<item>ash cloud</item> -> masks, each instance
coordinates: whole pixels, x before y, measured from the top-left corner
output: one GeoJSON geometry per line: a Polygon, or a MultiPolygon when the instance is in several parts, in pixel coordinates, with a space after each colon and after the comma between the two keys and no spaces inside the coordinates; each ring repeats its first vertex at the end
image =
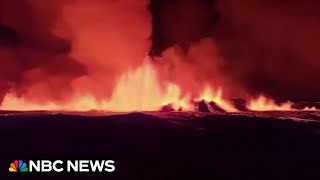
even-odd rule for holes
{"type": "Polygon", "coordinates": [[[181,0],[169,1],[151,0],[151,9],[153,13],[153,32],[152,36],[153,44],[151,51],[151,55],[156,56],[160,56],[164,66],[161,70],[161,75],[174,82],[180,85],[185,93],[191,92],[197,98],[206,85],[210,85],[215,90],[222,87],[225,97],[244,96],[242,89],[240,84],[232,81],[232,79],[224,74],[224,69],[226,65],[224,60],[221,56],[215,39],[213,36],[219,17],[214,6],[214,1],[204,0],[181,0]]]}
{"type": "Polygon", "coordinates": [[[149,1],[121,0],[59,0],[0,0],[0,59],[0,102],[6,93],[11,91],[27,99],[39,103],[54,102],[63,103],[74,94],[89,94],[97,98],[105,98],[111,94],[115,78],[123,71],[140,65],[149,49],[150,42],[148,38],[151,34],[150,17],[147,7],[149,1]]]}
{"type": "Polygon", "coordinates": [[[51,30],[54,25],[58,12],[59,14],[58,6],[50,1],[46,0],[42,1],[14,0],[0,0],[0,56],[1,60],[0,65],[0,103],[4,96],[9,90],[13,91],[20,96],[28,96],[33,99],[35,96],[37,101],[44,100],[41,98],[62,100],[67,96],[67,92],[71,90],[70,82],[75,78],[86,73],[84,67],[69,56],[71,49],[70,42],[66,39],[61,38],[55,35],[51,30]]]}
{"type": "Polygon", "coordinates": [[[71,41],[73,49],[70,55],[87,68],[88,75],[75,80],[72,85],[79,93],[92,94],[98,99],[105,99],[110,96],[117,79],[121,74],[142,64],[150,48],[151,20],[150,13],[148,9],[148,0],[92,0],[75,0],[63,6],[60,21],[61,25],[62,35],[67,35],[71,41]]]}
{"type": "Polygon", "coordinates": [[[236,80],[241,82],[253,93],[266,93],[275,97],[286,99],[305,101],[320,101],[320,84],[317,82],[320,77],[320,40],[320,24],[319,22],[320,14],[318,10],[320,3],[315,1],[271,1],[261,0],[257,1],[251,0],[238,1],[234,0],[219,1],[218,5],[221,18],[218,27],[218,32],[216,36],[219,37],[220,49],[229,65],[228,73],[236,80]]]}
{"type": "MultiPolygon", "coordinates": [[[[318,82],[320,78],[320,48],[320,24],[319,22],[320,14],[318,10],[320,3],[315,1],[305,1],[299,0],[291,1],[245,0],[241,1],[235,0],[203,0],[199,1],[193,0],[168,2],[164,3],[154,0],[157,3],[162,4],[161,8],[156,9],[158,12],[154,23],[154,27],[161,26],[161,33],[157,31],[153,33],[155,43],[161,39],[159,48],[154,46],[154,53],[158,49],[166,49],[174,44],[179,45],[184,49],[184,54],[188,55],[190,47],[194,47],[195,42],[201,42],[203,38],[211,38],[213,45],[218,49],[224,65],[218,68],[220,72],[218,75],[228,79],[229,84],[240,84],[241,88],[251,95],[266,94],[283,100],[310,101],[320,101],[320,85],[318,82]]],[[[199,58],[197,66],[201,70],[203,64],[216,64],[218,56],[200,59],[199,58]]],[[[213,73],[217,70],[213,68],[213,73]]],[[[238,91],[239,87],[234,90],[238,91]]]]}
{"type": "MultiPolygon", "coordinates": [[[[152,41],[151,54],[158,55],[163,53],[163,58],[168,64],[173,78],[184,75],[189,79],[196,77],[194,84],[208,81],[225,85],[232,96],[242,96],[242,90],[251,94],[264,93],[274,97],[293,100],[320,101],[320,86],[318,82],[320,78],[320,43],[319,2],[309,0],[305,1],[300,0],[290,1],[245,0],[241,1],[231,0],[111,0],[0,0],[0,101],[9,90],[35,101],[64,101],[76,92],[83,94],[93,94],[97,99],[109,97],[119,74],[141,64],[151,45],[149,37],[152,31],[152,41]],[[149,3],[153,21],[153,31],[151,27],[151,16],[147,7],[149,3]]],[[[187,89],[196,89],[195,85],[181,83],[187,89]]]]}

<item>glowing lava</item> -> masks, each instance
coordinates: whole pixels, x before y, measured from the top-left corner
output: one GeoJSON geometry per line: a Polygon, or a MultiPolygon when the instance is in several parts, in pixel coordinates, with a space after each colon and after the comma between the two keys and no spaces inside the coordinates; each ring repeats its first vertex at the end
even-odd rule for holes
{"type": "Polygon", "coordinates": [[[159,110],[163,106],[168,104],[172,104],[175,108],[182,108],[186,110],[190,108],[190,106],[187,100],[188,98],[182,96],[180,88],[176,85],[171,83],[164,83],[164,88],[162,88],[157,77],[157,73],[149,63],[145,63],[143,66],[134,71],[129,72],[122,75],[117,83],[111,98],[108,102],[105,102],[103,110],[104,109],[115,111],[150,111],[159,110]]]}
{"type": "Polygon", "coordinates": [[[18,97],[13,93],[8,93],[5,97],[1,107],[2,110],[20,110],[24,111],[37,110],[48,110],[52,111],[57,110],[78,111],[101,110],[120,112],[141,111],[152,111],[159,110],[163,105],[171,104],[176,109],[182,108],[184,110],[193,110],[189,100],[190,100],[190,96],[182,96],[180,88],[176,85],[171,83],[164,83],[162,87],[157,77],[157,73],[149,63],[146,63],[135,70],[129,71],[121,75],[116,84],[110,99],[106,99],[98,101],[91,95],[76,95],[67,103],[59,104],[51,102],[38,104],[28,100],[23,97],[18,97]]]}
{"type": "MultiPolygon", "coordinates": [[[[205,100],[207,103],[214,102],[221,108],[227,112],[239,112],[228,100],[224,99],[222,95],[223,91],[222,88],[217,88],[215,92],[210,86],[206,86],[200,94],[200,98],[193,98],[188,94],[192,93],[183,94],[179,86],[176,84],[169,82],[160,82],[157,73],[148,60],[147,62],[138,68],[124,73],[119,77],[115,86],[111,97],[101,100],[94,99],[94,96],[86,94],[77,94],[70,98],[69,102],[63,103],[55,103],[50,101],[43,103],[36,103],[23,97],[18,97],[13,93],[8,93],[5,97],[0,109],[3,110],[13,110],[28,111],[37,110],[60,111],[83,111],[98,110],[118,112],[147,111],[157,111],[169,104],[176,110],[180,109],[184,111],[194,111],[194,107],[193,102],[201,100],[205,100]]],[[[256,111],[295,111],[291,102],[278,105],[274,100],[261,96],[259,98],[249,100],[247,107],[249,110],[256,111]]],[[[312,111],[317,110],[314,108],[305,108],[304,111],[312,111]]]]}
{"type": "Polygon", "coordinates": [[[259,96],[257,99],[253,99],[249,102],[248,107],[250,110],[257,111],[292,111],[295,109],[293,108],[291,103],[285,103],[278,105],[278,104],[273,101],[275,100],[269,99],[263,96],[259,96]]]}
{"type": "Polygon", "coordinates": [[[228,112],[237,112],[240,110],[238,110],[228,101],[224,99],[223,100],[222,93],[222,88],[218,88],[216,92],[212,90],[208,85],[201,94],[199,100],[206,100],[207,102],[211,102],[211,101],[216,103],[217,104],[223,109],[228,112]]]}

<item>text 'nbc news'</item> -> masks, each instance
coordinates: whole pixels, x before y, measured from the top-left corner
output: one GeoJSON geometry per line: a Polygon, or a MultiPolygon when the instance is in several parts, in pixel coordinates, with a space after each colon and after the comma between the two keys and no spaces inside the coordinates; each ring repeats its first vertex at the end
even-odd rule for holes
{"type": "Polygon", "coordinates": [[[115,170],[115,161],[111,160],[75,160],[73,161],[69,160],[65,161],[59,160],[52,161],[48,160],[30,160],[29,159],[28,164],[24,162],[21,160],[15,160],[14,162],[10,164],[9,171],[10,172],[114,172],[115,170]]]}

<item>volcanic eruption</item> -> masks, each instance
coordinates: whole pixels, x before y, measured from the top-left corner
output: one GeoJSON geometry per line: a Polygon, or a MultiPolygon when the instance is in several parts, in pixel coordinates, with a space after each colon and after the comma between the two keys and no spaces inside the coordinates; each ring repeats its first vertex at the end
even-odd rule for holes
{"type": "MultiPolygon", "coordinates": [[[[83,111],[98,110],[120,112],[143,111],[159,111],[162,107],[170,105],[173,110],[194,111],[198,103],[203,102],[206,106],[226,112],[238,112],[239,108],[234,103],[234,99],[245,99],[245,109],[256,111],[297,111],[295,103],[289,102],[276,103],[272,97],[277,97],[267,85],[272,86],[272,82],[280,89],[279,83],[289,81],[293,76],[283,77],[283,81],[269,79],[280,70],[275,61],[271,61],[262,67],[251,60],[256,52],[245,61],[241,61],[246,55],[238,56],[240,50],[233,50],[238,42],[229,40],[232,36],[246,37],[241,33],[244,26],[236,24],[245,20],[229,12],[229,4],[223,2],[186,0],[173,2],[152,0],[133,1],[135,0],[107,1],[62,0],[58,2],[51,0],[36,1],[20,0],[6,1],[1,1],[3,10],[1,16],[1,38],[0,55],[3,60],[1,64],[0,94],[2,110],[14,110],[29,111],[34,110],[63,111],[83,111]],[[227,31],[227,23],[233,26],[234,32],[227,31]],[[239,57],[239,61],[233,62],[233,55],[239,57]],[[226,47],[231,41],[230,52],[226,51],[226,47]],[[18,7],[22,11],[9,11],[18,7]],[[255,82],[254,78],[260,78],[259,83],[255,82]],[[256,84],[257,88],[251,88],[252,84],[256,84]],[[265,83],[260,87],[260,81],[265,83]],[[271,65],[276,67],[270,70],[271,65]]],[[[258,37],[260,21],[250,18],[246,20],[252,24],[246,27],[258,32],[254,35],[258,37]]],[[[284,58],[276,55],[274,47],[270,52],[270,59],[284,58]]],[[[302,110],[317,110],[313,106],[298,108],[302,110]]],[[[254,8],[243,3],[239,11],[248,8],[254,8]]],[[[249,36],[243,43],[252,43],[249,36]]],[[[263,14],[265,19],[269,18],[267,14],[263,14]]],[[[288,70],[283,74],[292,74],[288,70]]],[[[230,0],[231,5],[236,2],[230,0]]]]}
{"type": "Polygon", "coordinates": [[[0,179],[11,179],[22,173],[7,173],[12,160],[32,160],[48,171],[26,174],[27,179],[100,179],[152,179],[250,179],[319,179],[320,145],[320,82],[320,47],[319,2],[314,1],[228,0],[0,0],[0,145],[0,179]],[[93,170],[86,170],[89,162],[97,162],[106,158],[114,160],[116,165],[115,174],[98,172],[99,165],[93,170]],[[66,162],[70,160],[77,162],[77,169],[84,169],[82,173],[71,172],[62,164],[55,164],[56,160],[66,162]],[[61,173],[47,170],[55,165],[66,170],[61,173]],[[43,160],[50,160],[51,164],[43,164],[43,160]]]}

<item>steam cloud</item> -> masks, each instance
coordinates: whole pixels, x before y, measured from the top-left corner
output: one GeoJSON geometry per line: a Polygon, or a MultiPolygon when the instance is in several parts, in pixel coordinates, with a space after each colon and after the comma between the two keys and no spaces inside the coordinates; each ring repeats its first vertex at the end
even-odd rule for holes
{"type": "MultiPolygon", "coordinates": [[[[154,36],[162,37],[164,40],[154,49],[173,46],[171,44],[179,44],[187,58],[185,59],[196,58],[188,55],[197,43],[209,43],[200,39],[205,38],[210,38],[213,47],[218,49],[218,56],[212,57],[196,57],[197,61],[196,67],[201,71],[204,67],[211,67],[213,71],[208,73],[217,77],[213,81],[222,76],[229,83],[228,87],[235,95],[243,93],[238,93],[240,88],[251,95],[266,94],[283,100],[320,101],[320,85],[317,81],[320,77],[319,49],[320,25],[318,21],[320,14],[317,9],[320,3],[313,1],[287,1],[247,0],[242,1],[234,0],[177,0],[170,4],[168,0],[161,4],[159,0],[153,0],[163,6],[157,9],[160,13],[156,23],[163,32],[154,32],[154,36]],[[219,57],[223,59],[223,66],[218,67],[219,73],[215,74],[218,70],[207,64],[216,65],[219,57]]],[[[154,38],[157,42],[159,39],[154,38]]]]}
{"type": "Polygon", "coordinates": [[[75,93],[88,93],[98,98],[110,95],[116,77],[122,72],[129,68],[133,68],[141,64],[150,45],[148,38],[151,33],[150,16],[147,7],[148,1],[123,0],[119,1],[107,0],[63,0],[59,1],[51,0],[1,0],[1,26],[2,38],[7,40],[1,42],[0,51],[1,65],[0,94],[1,98],[10,90],[24,97],[37,102],[42,102],[47,100],[63,102],[75,93]]]}
{"type": "Polygon", "coordinates": [[[315,1],[276,1],[258,0],[260,1],[249,0],[239,1],[235,0],[221,1],[218,1],[218,8],[221,16],[217,35],[219,38],[221,52],[228,62],[229,66],[228,72],[235,80],[243,83],[251,92],[258,93],[266,93],[280,98],[304,101],[320,101],[320,84],[317,82],[320,77],[320,56],[319,52],[320,48],[320,27],[319,20],[320,14],[317,9],[320,3],[315,1]]]}

